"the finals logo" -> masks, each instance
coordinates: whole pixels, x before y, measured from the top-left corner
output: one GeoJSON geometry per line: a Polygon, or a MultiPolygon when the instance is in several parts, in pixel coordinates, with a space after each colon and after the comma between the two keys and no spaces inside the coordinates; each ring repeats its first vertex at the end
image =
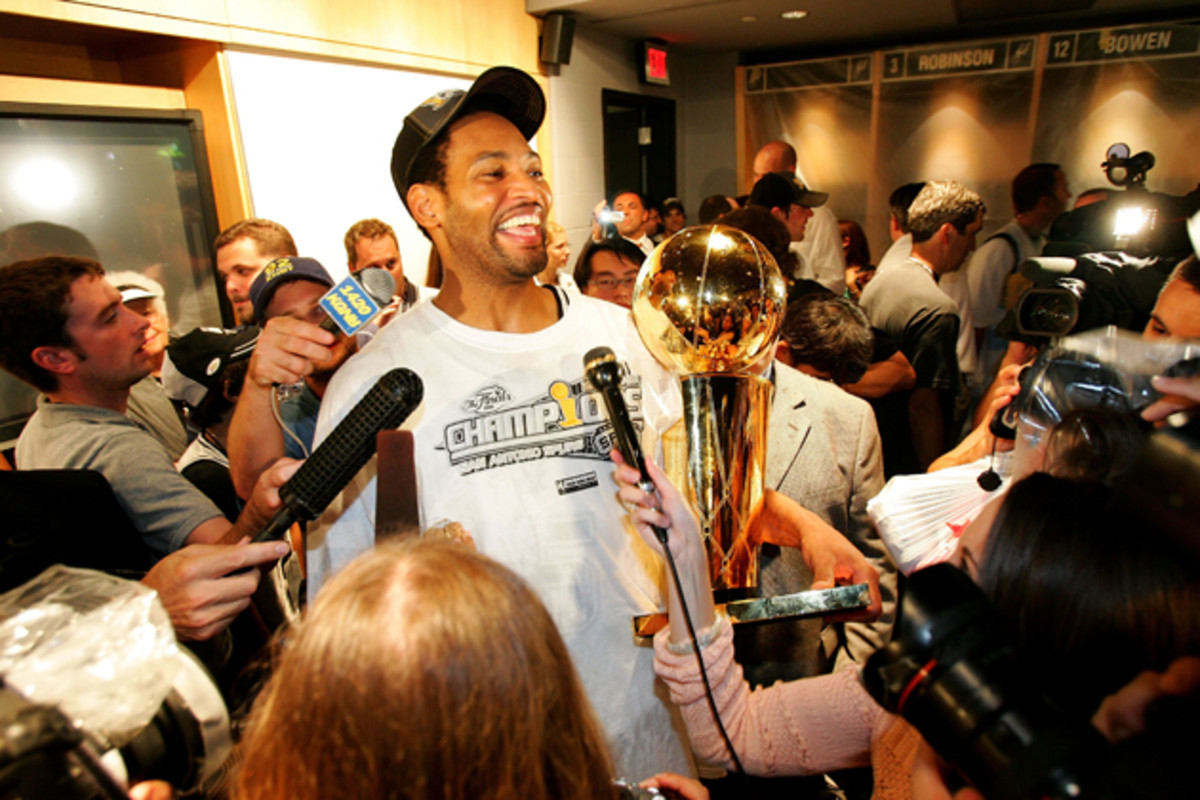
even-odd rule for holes
{"type": "MultiPolygon", "coordinates": [[[[563,457],[602,460],[607,458],[613,444],[612,430],[600,399],[583,378],[574,380],[555,380],[548,385],[544,394],[523,402],[515,400],[505,386],[491,385],[477,391],[461,405],[468,416],[446,425],[439,449],[446,451],[451,462],[463,475],[538,459],[563,457]]],[[[639,430],[642,424],[642,395],[640,378],[626,370],[622,390],[630,415],[639,430]]]]}

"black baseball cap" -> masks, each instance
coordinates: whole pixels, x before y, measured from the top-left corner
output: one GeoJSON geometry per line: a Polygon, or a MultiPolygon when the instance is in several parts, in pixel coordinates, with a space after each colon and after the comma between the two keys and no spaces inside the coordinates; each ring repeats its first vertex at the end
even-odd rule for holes
{"type": "Polygon", "coordinates": [[[297,280],[306,280],[332,288],[335,282],[328,272],[316,259],[304,257],[285,256],[269,262],[256,277],[250,286],[249,293],[254,308],[255,320],[265,325],[265,311],[279,287],[286,283],[297,280]]]}
{"type": "Polygon", "coordinates": [[[497,113],[512,123],[527,140],[532,138],[540,127],[545,115],[545,97],[538,83],[522,70],[498,65],[482,73],[468,90],[455,89],[439,92],[422,103],[408,115],[394,145],[391,164],[392,177],[400,198],[407,208],[407,191],[412,182],[410,172],[418,154],[456,120],[471,112],[486,111],[497,113]]]}
{"type": "Polygon", "coordinates": [[[827,193],[808,190],[804,185],[792,172],[773,172],[763,176],[754,186],[750,195],[749,204],[769,209],[776,208],[786,209],[794,204],[809,207],[820,207],[829,199],[827,193]]]}
{"type": "Polygon", "coordinates": [[[218,386],[222,372],[228,365],[250,357],[258,341],[260,330],[256,325],[239,329],[197,328],[168,345],[161,381],[169,398],[182,401],[193,408],[198,408],[210,391],[218,386]]]}

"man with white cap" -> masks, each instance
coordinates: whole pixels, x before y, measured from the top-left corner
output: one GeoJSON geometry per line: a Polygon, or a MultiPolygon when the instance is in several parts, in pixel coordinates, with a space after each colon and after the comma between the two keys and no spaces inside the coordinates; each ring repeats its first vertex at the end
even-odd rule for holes
{"type": "Polygon", "coordinates": [[[149,324],[145,332],[145,350],[151,361],[151,373],[131,387],[126,414],[162,443],[172,461],[178,461],[188,444],[185,429],[160,382],[170,328],[163,287],[153,279],[134,271],[121,271],[107,274],[108,279],[120,293],[123,305],[137,315],[146,319],[149,324]]]}

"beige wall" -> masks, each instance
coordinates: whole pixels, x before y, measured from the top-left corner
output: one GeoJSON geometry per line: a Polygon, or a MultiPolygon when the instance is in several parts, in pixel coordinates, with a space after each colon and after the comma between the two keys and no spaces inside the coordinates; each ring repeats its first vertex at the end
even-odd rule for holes
{"type": "Polygon", "coordinates": [[[85,3],[74,0],[0,0],[0,12],[82,24],[218,42],[228,45],[275,50],[462,74],[476,74],[492,64],[506,63],[537,73],[538,20],[524,12],[524,0],[437,0],[433,2],[396,2],[392,0],[359,0],[343,3],[317,0],[89,0],[85,3]]]}
{"type": "MultiPolygon", "coordinates": [[[[292,0],[119,0],[0,0],[0,101],[166,108],[191,107],[203,111],[220,227],[251,215],[251,206],[225,49],[230,48],[471,77],[496,64],[510,64],[538,76],[546,89],[537,57],[539,21],[525,12],[523,0],[438,0],[431,2],[292,0]]],[[[546,156],[551,150],[548,129],[539,136],[538,148],[546,156]]]]}

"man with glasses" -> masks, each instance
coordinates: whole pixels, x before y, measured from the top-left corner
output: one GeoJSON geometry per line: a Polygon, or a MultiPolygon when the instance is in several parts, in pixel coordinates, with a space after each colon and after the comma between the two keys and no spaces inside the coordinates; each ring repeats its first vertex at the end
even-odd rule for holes
{"type": "Polygon", "coordinates": [[[611,302],[626,308],[631,306],[633,289],[645,256],[637,246],[624,238],[614,238],[589,243],[576,264],[574,278],[581,291],[586,295],[611,302]]]}

